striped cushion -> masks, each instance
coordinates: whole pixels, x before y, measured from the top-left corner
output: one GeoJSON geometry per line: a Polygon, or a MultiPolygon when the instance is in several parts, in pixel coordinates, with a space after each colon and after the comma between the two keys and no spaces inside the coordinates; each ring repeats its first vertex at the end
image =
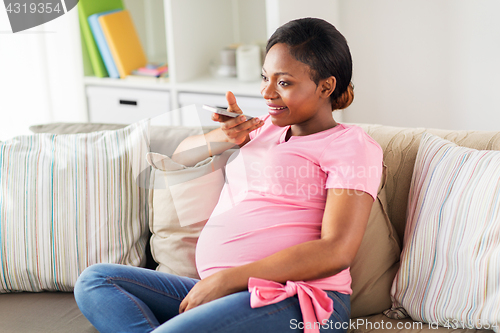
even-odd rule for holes
{"type": "Polygon", "coordinates": [[[408,218],[404,239],[404,246],[401,256],[401,265],[392,287],[393,308],[385,313],[392,318],[400,318],[409,315],[412,319],[455,328],[493,328],[497,333],[500,319],[500,151],[476,150],[459,146],[431,134],[424,133],[417,155],[410,190],[408,208],[408,218]]]}
{"type": "Polygon", "coordinates": [[[99,262],[110,262],[131,265],[140,265],[143,260],[147,238],[147,205],[146,190],[137,186],[135,180],[139,173],[149,147],[147,136],[148,122],[144,121],[119,130],[69,135],[41,134],[18,137],[0,144],[0,292],[53,290],[60,291],[71,291],[78,276],[86,267],[99,262]]]}

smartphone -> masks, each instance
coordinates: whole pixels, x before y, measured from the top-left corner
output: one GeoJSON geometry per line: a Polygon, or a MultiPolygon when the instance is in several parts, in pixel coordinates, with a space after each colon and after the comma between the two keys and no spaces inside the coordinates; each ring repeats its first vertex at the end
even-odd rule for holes
{"type": "MultiPolygon", "coordinates": [[[[227,109],[222,108],[213,106],[203,105],[203,109],[219,114],[230,117],[235,118],[242,115],[237,113],[227,111],[227,109]]],[[[254,117],[243,114],[246,118],[248,120],[252,119],[254,117]]]]}

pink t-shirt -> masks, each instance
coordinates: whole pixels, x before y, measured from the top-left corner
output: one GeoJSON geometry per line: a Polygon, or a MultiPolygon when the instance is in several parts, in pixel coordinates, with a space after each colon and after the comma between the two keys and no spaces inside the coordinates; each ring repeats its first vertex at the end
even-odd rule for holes
{"type": "MultiPolygon", "coordinates": [[[[250,133],[250,141],[230,157],[226,167],[226,181],[217,205],[200,235],[196,249],[196,264],[200,277],[204,278],[220,270],[257,261],[293,245],[320,238],[322,220],[328,188],[361,190],[376,198],[382,170],[382,151],[379,145],[359,127],[341,124],[333,128],[305,136],[291,136],[287,142],[285,138],[289,126],[279,127],[272,124],[270,115],[259,117],[266,122],[263,126],[250,133]]],[[[349,268],[333,276],[308,282],[324,290],[332,290],[352,294],[349,268]]]]}

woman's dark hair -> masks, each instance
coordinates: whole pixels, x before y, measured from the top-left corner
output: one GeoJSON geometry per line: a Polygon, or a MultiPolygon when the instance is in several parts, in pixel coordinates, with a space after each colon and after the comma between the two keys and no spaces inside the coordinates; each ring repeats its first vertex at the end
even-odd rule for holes
{"type": "Polygon", "coordinates": [[[332,110],[341,109],[345,108],[351,104],[354,97],[353,86],[351,82],[352,74],[352,58],[345,37],[331,24],[324,20],[316,18],[303,18],[288,22],[277,29],[268,41],[266,48],[266,55],[274,44],[282,43],[288,46],[290,54],[297,60],[307,65],[312,69],[311,74],[311,80],[318,85],[320,80],[333,76],[336,78],[336,86],[334,91],[330,97],[332,105],[332,110]]]}

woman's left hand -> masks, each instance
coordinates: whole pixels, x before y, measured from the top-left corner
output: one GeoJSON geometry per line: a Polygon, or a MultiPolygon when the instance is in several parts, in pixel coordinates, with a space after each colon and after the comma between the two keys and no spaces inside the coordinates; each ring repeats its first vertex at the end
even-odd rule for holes
{"type": "Polygon", "coordinates": [[[186,296],[181,303],[179,309],[179,313],[182,313],[188,310],[200,305],[222,297],[231,294],[231,292],[227,287],[227,282],[223,281],[221,271],[201,280],[197,283],[194,286],[186,296]]]}

